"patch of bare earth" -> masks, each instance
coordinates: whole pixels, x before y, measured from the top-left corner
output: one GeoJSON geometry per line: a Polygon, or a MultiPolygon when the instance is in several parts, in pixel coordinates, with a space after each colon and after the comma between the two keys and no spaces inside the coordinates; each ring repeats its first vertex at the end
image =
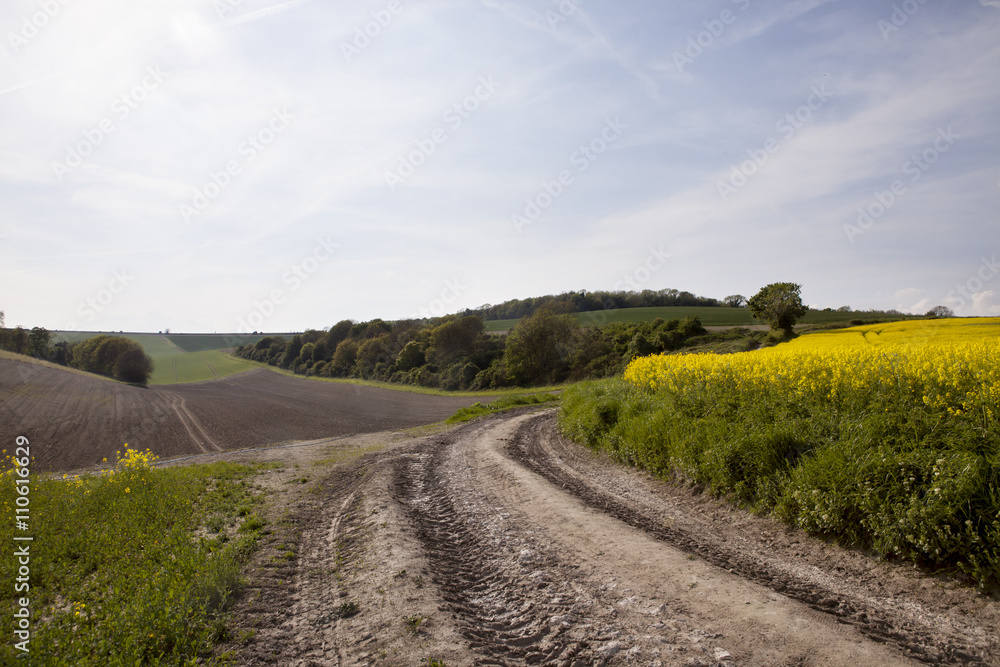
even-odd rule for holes
{"type": "Polygon", "coordinates": [[[1000,603],[958,583],[813,540],[795,530],[619,466],[557,435],[552,410],[540,414],[512,413],[425,435],[384,432],[295,450],[271,450],[262,457],[293,457],[272,481],[278,501],[273,533],[255,559],[248,588],[235,609],[233,640],[225,646],[244,665],[416,665],[439,659],[447,665],[806,665],[1000,664],[1000,603]]]}
{"type": "Polygon", "coordinates": [[[33,469],[40,471],[83,470],[100,466],[105,458],[112,462],[126,444],[138,450],[150,449],[162,459],[321,438],[407,428],[443,420],[460,408],[473,404],[478,398],[420,394],[352,384],[326,382],[290,377],[262,368],[211,381],[140,388],[56,366],[35,364],[0,357],[0,431],[11,436],[27,436],[36,453],[33,469]]]}

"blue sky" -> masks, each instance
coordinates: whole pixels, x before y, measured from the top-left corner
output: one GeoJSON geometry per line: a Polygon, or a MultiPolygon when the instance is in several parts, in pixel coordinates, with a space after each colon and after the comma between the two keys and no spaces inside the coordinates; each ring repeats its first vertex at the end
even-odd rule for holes
{"type": "Polygon", "coordinates": [[[0,299],[8,326],[145,331],[285,331],[327,327],[340,319],[403,318],[570,290],[678,288],[706,296],[751,295],[770,281],[797,281],[814,307],[895,308],[919,313],[941,303],[964,315],[1000,315],[1000,0],[617,2],[590,0],[450,0],[354,2],[226,0],[8,0],[0,9],[0,299]]]}

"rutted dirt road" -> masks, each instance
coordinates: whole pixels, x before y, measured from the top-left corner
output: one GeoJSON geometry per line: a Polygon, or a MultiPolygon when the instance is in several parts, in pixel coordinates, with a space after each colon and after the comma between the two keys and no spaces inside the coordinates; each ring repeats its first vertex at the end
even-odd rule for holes
{"type": "Polygon", "coordinates": [[[245,665],[417,665],[440,659],[447,665],[809,665],[1000,664],[1000,603],[948,579],[934,577],[807,538],[799,532],[616,465],[558,436],[551,411],[497,416],[431,435],[381,434],[348,438],[321,452],[274,450],[266,456],[298,463],[271,481],[288,502],[268,545],[257,555],[248,592],[236,607],[237,634],[229,647],[245,665]],[[315,470],[314,485],[288,484],[304,470],[315,470]],[[309,457],[332,456],[338,463],[328,472],[329,459],[310,469],[309,457]]]}

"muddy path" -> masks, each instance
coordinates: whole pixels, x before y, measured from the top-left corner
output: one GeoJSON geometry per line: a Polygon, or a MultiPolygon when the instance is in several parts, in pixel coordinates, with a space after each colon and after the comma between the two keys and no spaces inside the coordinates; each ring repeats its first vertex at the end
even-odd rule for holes
{"type": "Polygon", "coordinates": [[[268,544],[256,557],[249,590],[236,607],[234,640],[226,647],[245,665],[416,665],[439,659],[447,665],[807,665],[1000,664],[1000,603],[952,580],[930,576],[811,539],[797,531],[617,465],[558,436],[554,411],[501,415],[430,435],[379,434],[338,441],[334,465],[314,465],[312,484],[293,484],[301,467],[276,484],[286,502],[268,544]]]}

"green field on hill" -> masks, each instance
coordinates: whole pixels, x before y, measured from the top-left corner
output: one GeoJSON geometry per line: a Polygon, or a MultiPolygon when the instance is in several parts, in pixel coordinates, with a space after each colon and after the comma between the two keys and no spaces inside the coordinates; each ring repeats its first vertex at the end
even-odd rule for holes
{"type": "Polygon", "coordinates": [[[257,364],[231,356],[220,350],[204,350],[197,352],[187,352],[161,357],[154,357],[154,372],[149,384],[165,384],[193,382],[218,378],[256,368],[257,364]]]}
{"type": "MultiPolygon", "coordinates": [[[[214,379],[253,369],[257,366],[251,362],[227,355],[223,350],[237,345],[259,340],[263,335],[239,336],[220,334],[169,334],[125,333],[107,333],[107,335],[128,337],[138,342],[153,360],[154,371],[149,384],[166,384],[192,382],[214,379]]],[[[94,332],[60,332],[53,332],[53,343],[62,341],[76,343],[101,334],[94,332]]]]}
{"type": "MultiPolygon", "coordinates": [[[[650,322],[658,318],[666,320],[681,319],[690,316],[699,316],[704,326],[748,326],[762,323],[754,320],[748,308],[709,307],[695,307],[675,306],[614,309],[573,313],[582,326],[601,326],[614,322],[650,322]]],[[[811,310],[799,320],[799,324],[819,324],[846,323],[853,319],[867,319],[878,318],[877,314],[858,312],[846,312],[811,310]]],[[[518,319],[484,321],[486,332],[505,332],[518,323],[518,319]]],[[[899,315],[892,318],[898,320],[918,319],[923,316],[899,315]]]]}
{"type": "MultiPolygon", "coordinates": [[[[165,338],[185,352],[199,352],[211,350],[230,349],[249,343],[255,343],[266,335],[264,334],[252,335],[222,334],[164,334],[165,338]]],[[[293,336],[289,334],[266,334],[288,339],[293,336]]]]}

